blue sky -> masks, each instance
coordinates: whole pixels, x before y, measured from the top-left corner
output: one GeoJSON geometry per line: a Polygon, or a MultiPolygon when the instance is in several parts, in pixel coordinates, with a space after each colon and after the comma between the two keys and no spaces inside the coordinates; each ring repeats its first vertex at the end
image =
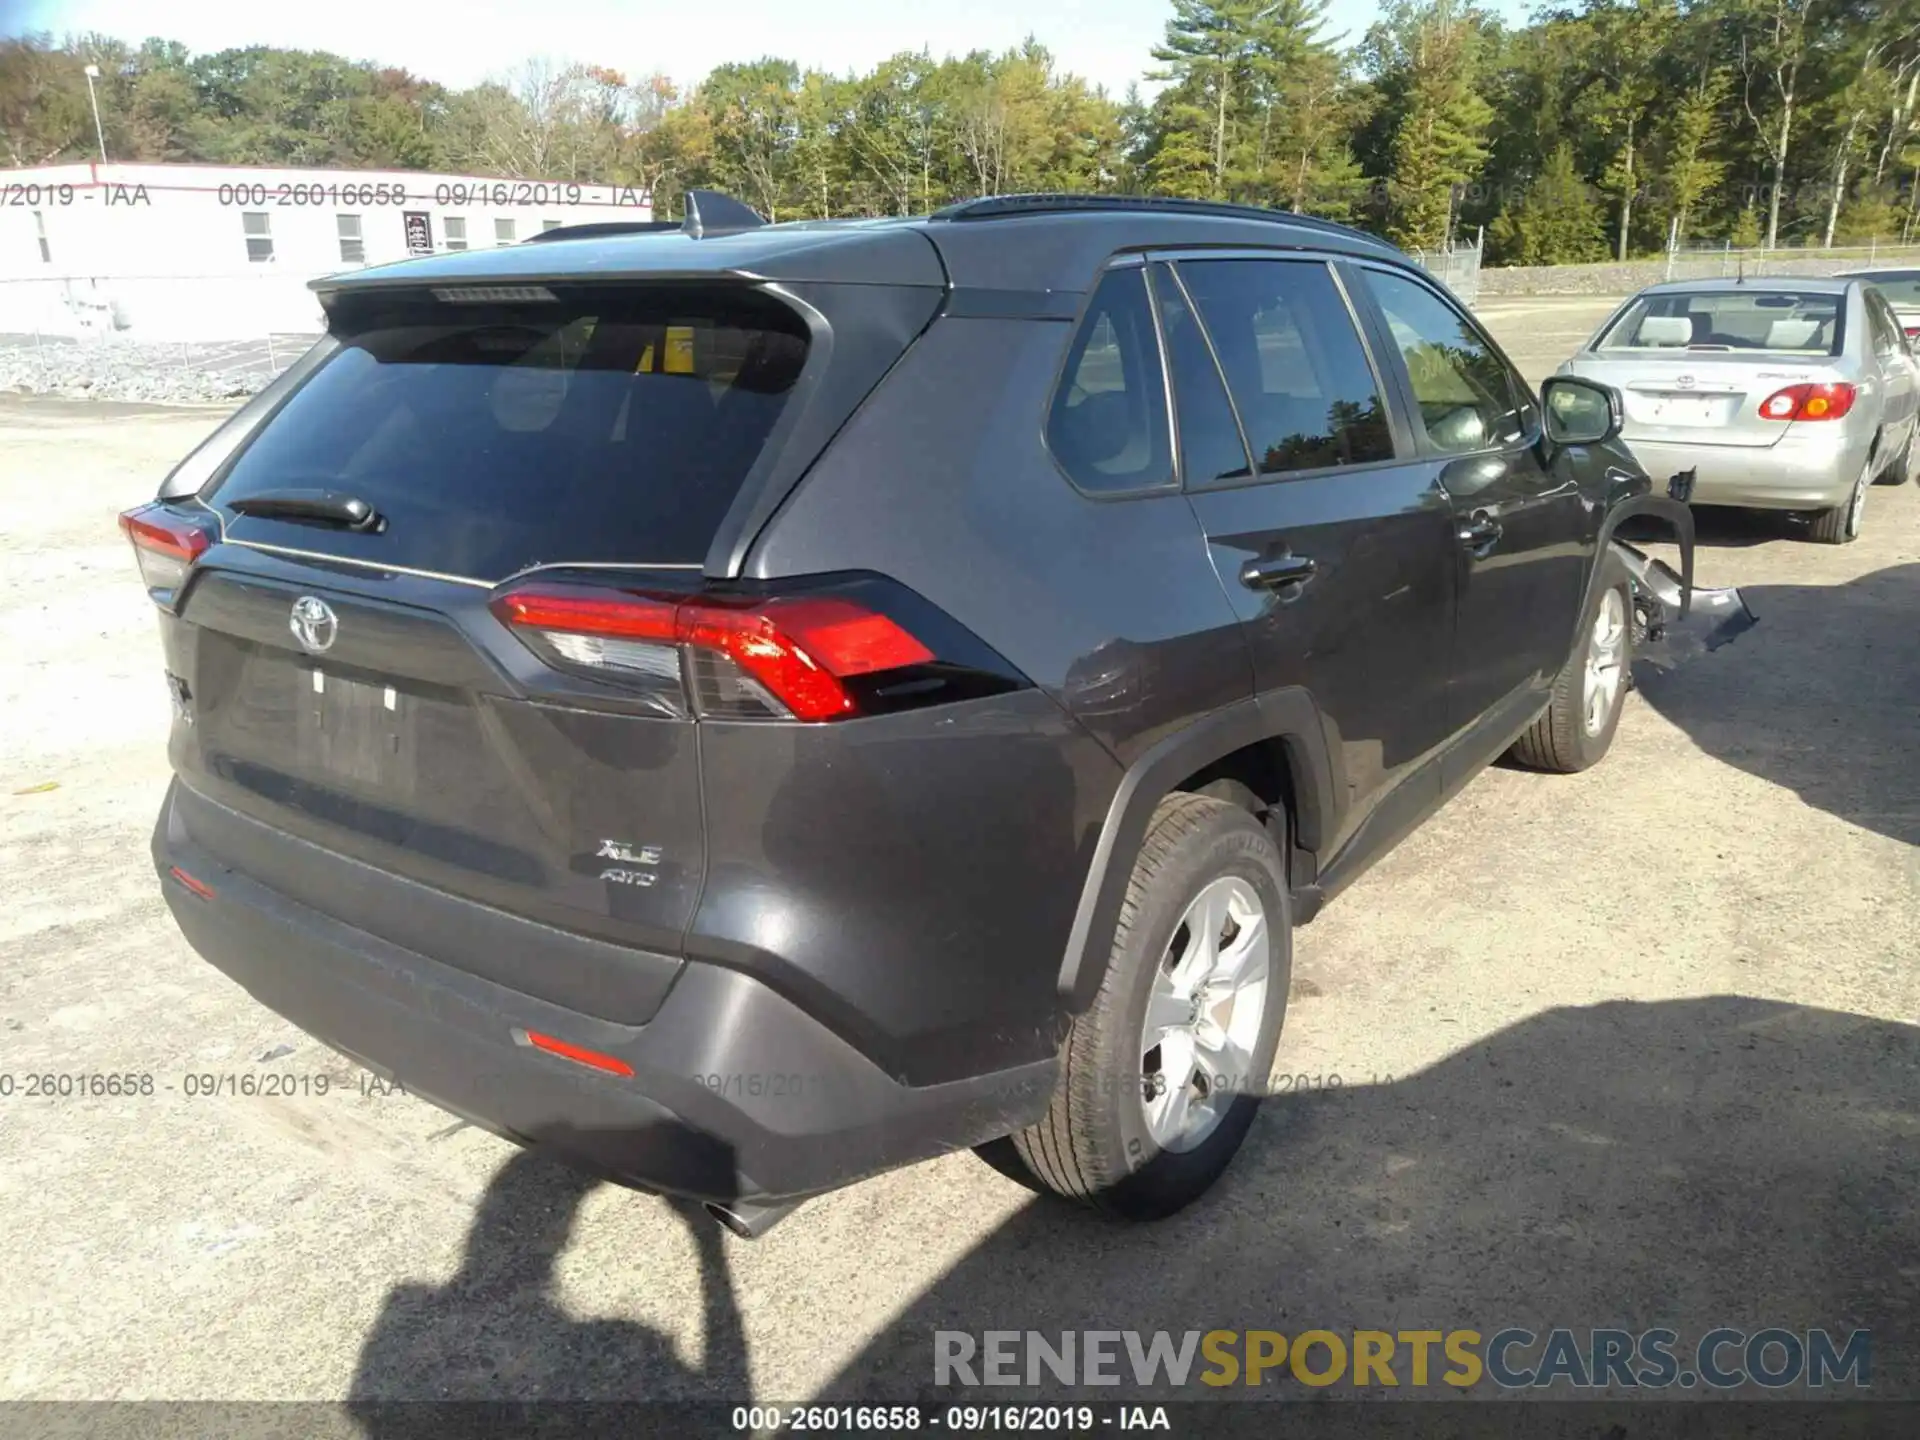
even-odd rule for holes
{"type": "MultiPolygon", "coordinates": [[[[715,64],[773,54],[831,70],[864,69],[895,52],[929,47],[935,54],[1009,47],[1031,32],[1069,68],[1118,94],[1145,70],[1172,8],[1168,0],[452,0],[321,0],[263,7],[213,0],[0,0],[0,34],[29,29],[96,31],[134,40],[159,32],[200,52],[253,44],[332,50],[356,58],[401,65],[425,77],[460,87],[509,69],[530,54],[609,65],[633,77],[661,70],[682,83],[698,78],[715,64]]],[[[1376,0],[1332,0],[1328,31],[1358,38],[1377,13],[1376,0]]],[[[1526,8],[1515,0],[1493,0],[1494,7],[1517,18],[1526,8]]]]}

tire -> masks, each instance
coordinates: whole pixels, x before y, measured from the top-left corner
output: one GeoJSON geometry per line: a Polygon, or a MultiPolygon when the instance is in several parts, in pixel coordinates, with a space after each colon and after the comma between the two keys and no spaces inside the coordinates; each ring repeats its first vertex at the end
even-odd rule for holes
{"type": "Polygon", "coordinates": [[[1862,527],[1864,505],[1871,475],[1871,463],[1855,482],[1848,499],[1838,506],[1817,512],[1810,518],[1809,535],[1814,542],[1836,545],[1850,543],[1859,537],[1862,527]]]}
{"type": "Polygon", "coordinates": [[[1536,770],[1565,774],[1583,771],[1603,758],[1612,744],[1629,686],[1633,644],[1634,610],[1628,571],[1610,546],[1603,552],[1601,581],[1583,616],[1577,645],[1555,683],[1548,706],[1512,745],[1508,755],[1517,763],[1536,770]],[[1596,661],[1596,683],[1609,667],[1613,678],[1604,701],[1597,706],[1597,723],[1589,723],[1589,659],[1596,661]],[[1600,626],[1603,613],[1617,620],[1617,645],[1604,642],[1602,634],[1612,634],[1615,626],[1600,626]]]}
{"type": "MultiPolygon", "coordinates": [[[[1291,972],[1291,914],[1281,851],[1263,823],[1244,809],[1216,798],[1179,792],[1157,806],[1133,869],[1102,986],[1088,1010],[1074,1019],[1062,1051],[1060,1081],[1044,1118],[1010,1138],[1010,1149],[1038,1187],[1113,1216],[1133,1220],[1163,1219],[1198,1199],[1219,1178],[1241,1146],[1265,1092],[1284,1017],[1291,972]],[[1203,904],[1222,919],[1225,964],[1241,956],[1241,976],[1251,977],[1264,942],[1265,978],[1256,1003],[1250,983],[1222,1005],[1193,1002],[1194,1024],[1169,1024],[1164,1042],[1148,1047],[1146,1025],[1150,1000],[1161,1018],[1181,1002],[1179,988],[1204,972],[1205,954],[1189,912],[1203,904]],[[1195,1062],[1191,1080],[1176,1091],[1166,1079],[1190,1054],[1195,1062]],[[1264,938],[1248,938],[1253,904],[1264,922],[1264,938]],[[1155,1095],[1146,1073],[1150,1059],[1160,1067],[1162,1091],[1155,1095]],[[1198,1049],[1208,1033],[1231,1041],[1230,1048],[1198,1049]],[[1182,1096],[1192,1133],[1176,1133],[1182,1096]]],[[[989,1147],[988,1162],[1006,1171],[1007,1147],[989,1147]]]]}
{"type": "Polygon", "coordinates": [[[1914,435],[1910,433],[1898,459],[1889,467],[1875,478],[1873,484],[1887,486],[1896,486],[1904,484],[1913,478],[1913,457],[1914,435]]]}

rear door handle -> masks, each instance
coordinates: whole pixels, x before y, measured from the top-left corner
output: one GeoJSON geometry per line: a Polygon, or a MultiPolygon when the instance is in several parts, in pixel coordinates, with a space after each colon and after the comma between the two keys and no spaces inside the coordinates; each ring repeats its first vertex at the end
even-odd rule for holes
{"type": "Polygon", "coordinates": [[[1490,551],[1497,545],[1503,534],[1503,528],[1489,512],[1481,511],[1474,514],[1458,528],[1457,534],[1460,544],[1477,554],[1484,554],[1490,551]]]}
{"type": "Polygon", "coordinates": [[[1246,561],[1240,572],[1241,584],[1253,589],[1277,590],[1290,586],[1302,585],[1312,578],[1317,570],[1317,564],[1311,557],[1290,553],[1246,561]]]}

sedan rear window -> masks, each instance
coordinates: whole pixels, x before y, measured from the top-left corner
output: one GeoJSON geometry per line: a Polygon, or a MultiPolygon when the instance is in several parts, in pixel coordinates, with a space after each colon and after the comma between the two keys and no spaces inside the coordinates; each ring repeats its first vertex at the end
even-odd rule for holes
{"type": "Polygon", "coordinates": [[[425,295],[344,297],[333,326],[342,346],[268,423],[208,498],[219,506],[266,490],[322,490],[367,501],[385,522],[373,534],[256,515],[230,516],[230,536],[493,582],[539,562],[699,563],[780,416],[808,354],[807,330],[797,314],[770,295],[745,287],[658,286],[578,287],[469,304],[425,295]]]}
{"type": "Polygon", "coordinates": [[[1844,296],[1838,293],[1744,288],[1740,289],[1643,295],[1633,302],[1609,328],[1596,347],[1605,350],[1719,350],[1836,355],[1843,353],[1844,296]]]}

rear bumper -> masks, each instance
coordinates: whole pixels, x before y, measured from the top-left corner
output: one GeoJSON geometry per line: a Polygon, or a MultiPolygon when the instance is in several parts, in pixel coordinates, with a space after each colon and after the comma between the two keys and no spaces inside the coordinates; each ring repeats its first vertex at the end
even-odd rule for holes
{"type": "Polygon", "coordinates": [[[334,1048],[457,1116],[622,1183],[705,1200],[770,1200],[814,1195],[875,1172],[1005,1135],[1039,1118],[1054,1087],[1053,1060],[932,1086],[901,1086],[831,1030],[758,979],[712,964],[688,963],[649,1022],[633,1026],[595,1018],[416,954],[301,904],[199,850],[175,819],[176,782],[162,810],[152,849],[169,906],[194,950],[270,1008],[334,1048]],[[516,1040],[530,1030],[618,1060],[634,1072],[629,1077],[588,1068],[516,1040]],[[170,876],[175,865],[214,890],[204,899],[170,876]]]}
{"type": "Polygon", "coordinates": [[[1659,482],[1680,471],[1695,469],[1698,475],[1691,498],[1694,503],[1785,510],[1827,509],[1847,500],[1870,451],[1871,436],[1796,436],[1790,433],[1770,447],[1751,447],[1629,440],[1625,441],[1645,470],[1659,482]]]}

